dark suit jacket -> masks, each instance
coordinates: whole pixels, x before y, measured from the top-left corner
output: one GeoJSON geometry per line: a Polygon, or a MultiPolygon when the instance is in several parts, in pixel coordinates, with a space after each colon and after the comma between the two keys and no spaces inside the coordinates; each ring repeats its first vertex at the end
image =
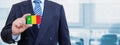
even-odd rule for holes
{"type": "MultiPolygon", "coordinates": [[[[42,19],[42,23],[40,27],[41,27],[38,31],[38,29],[36,25],[32,26],[32,27],[27,29],[26,31],[21,34],[21,38],[19,42],[18,40],[18,45],[57,45],[57,41],[59,44],[60,45],[71,45],[70,42],[70,40],[68,28],[65,16],[63,7],[61,7],[63,6],[56,3],[46,0],[45,1],[45,5],[42,19]]],[[[12,9],[11,10],[7,20],[5,26],[2,30],[1,35],[3,41],[10,44],[15,42],[12,38],[12,31],[11,29],[12,23],[14,20],[23,16],[23,14],[29,13],[34,14],[33,11],[32,5],[30,0],[22,2],[21,2],[13,5],[12,9]]]]}

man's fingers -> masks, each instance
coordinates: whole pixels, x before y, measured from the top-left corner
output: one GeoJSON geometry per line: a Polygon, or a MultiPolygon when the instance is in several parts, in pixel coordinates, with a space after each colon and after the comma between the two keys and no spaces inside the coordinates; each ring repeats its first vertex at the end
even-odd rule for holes
{"type": "Polygon", "coordinates": [[[19,18],[13,22],[14,25],[18,27],[24,26],[25,24],[25,19],[19,18]]]}
{"type": "Polygon", "coordinates": [[[29,14],[24,14],[22,17],[23,19],[27,18],[25,17],[32,14],[27,13],[29,14]]]}
{"type": "Polygon", "coordinates": [[[22,25],[22,21],[18,21],[16,23],[15,21],[15,25],[18,27],[21,27],[22,25]]]}
{"type": "Polygon", "coordinates": [[[21,19],[22,25],[23,25],[27,24],[26,23],[25,19],[21,18],[20,21],[21,19]]]}

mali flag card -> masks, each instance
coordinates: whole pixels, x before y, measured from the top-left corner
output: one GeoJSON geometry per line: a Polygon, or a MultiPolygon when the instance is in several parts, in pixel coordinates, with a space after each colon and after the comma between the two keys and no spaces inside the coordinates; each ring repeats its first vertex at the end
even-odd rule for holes
{"type": "Polygon", "coordinates": [[[41,24],[41,16],[39,15],[30,15],[26,17],[26,24],[41,24]]]}

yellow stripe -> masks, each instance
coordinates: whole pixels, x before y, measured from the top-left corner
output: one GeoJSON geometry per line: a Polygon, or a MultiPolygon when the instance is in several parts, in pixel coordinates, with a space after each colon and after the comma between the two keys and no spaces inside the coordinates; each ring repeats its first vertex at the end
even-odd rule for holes
{"type": "Polygon", "coordinates": [[[32,24],[36,24],[36,16],[32,16],[32,24]]]}

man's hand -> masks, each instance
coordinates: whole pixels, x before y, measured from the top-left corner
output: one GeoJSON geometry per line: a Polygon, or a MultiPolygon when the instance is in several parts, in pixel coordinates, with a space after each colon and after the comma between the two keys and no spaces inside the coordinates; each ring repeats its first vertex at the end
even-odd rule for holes
{"type": "Polygon", "coordinates": [[[26,14],[24,15],[20,18],[19,18],[14,21],[13,20],[12,27],[12,34],[15,35],[21,34],[23,32],[28,28],[32,26],[33,25],[30,25],[26,24],[26,16],[30,15],[32,14],[26,14]]]}

